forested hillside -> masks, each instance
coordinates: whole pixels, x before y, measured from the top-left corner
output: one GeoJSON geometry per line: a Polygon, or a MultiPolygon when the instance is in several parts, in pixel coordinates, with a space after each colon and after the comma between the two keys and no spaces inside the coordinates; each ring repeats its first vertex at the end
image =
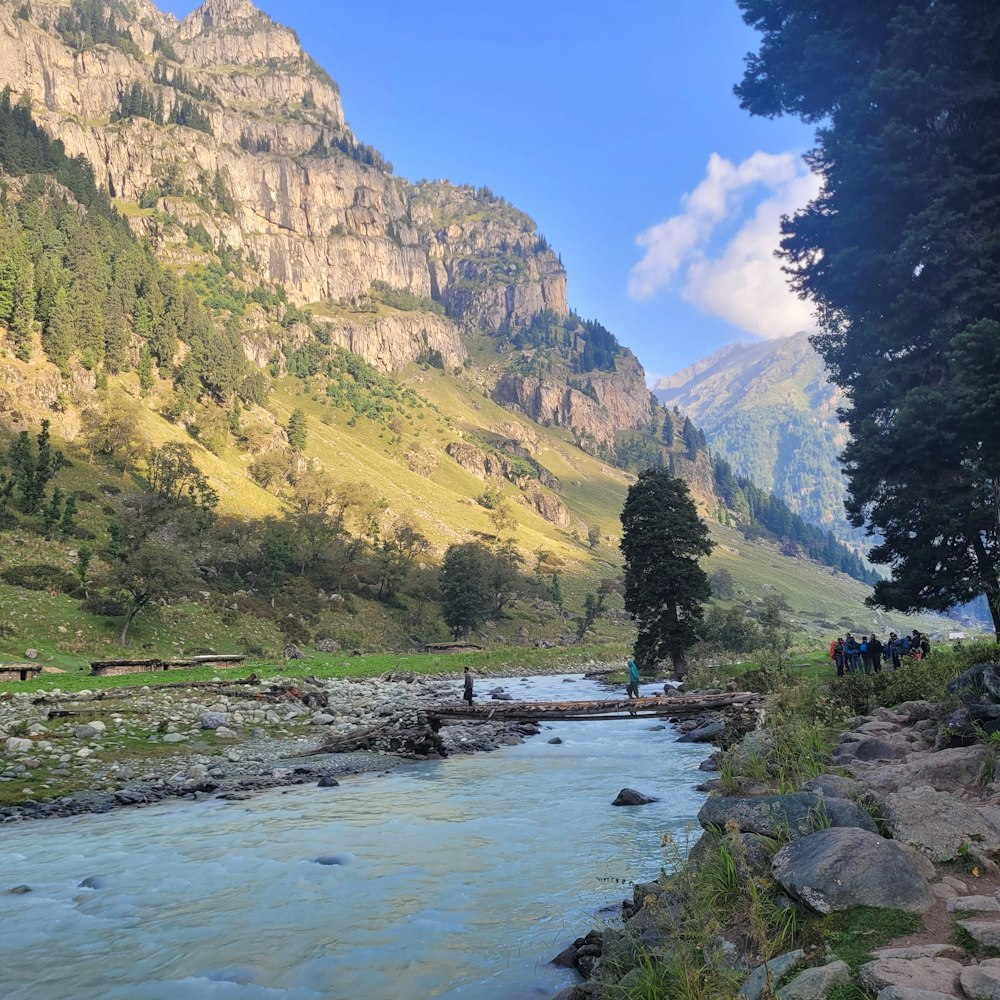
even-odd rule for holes
{"type": "Polygon", "coordinates": [[[734,471],[779,496],[807,521],[833,530],[838,538],[859,541],[859,533],[848,525],[843,507],[844,483],[838,458],[846,443],[846,435],[835,414],[843,398],[827,380],[822,361],[810,345],[807,333],[759,343],[730,345],[688,369],[663,378],[654,385],[655,395],[667,405],[678,405],[704,429],[712,448],[731,464],[734,471]]]}

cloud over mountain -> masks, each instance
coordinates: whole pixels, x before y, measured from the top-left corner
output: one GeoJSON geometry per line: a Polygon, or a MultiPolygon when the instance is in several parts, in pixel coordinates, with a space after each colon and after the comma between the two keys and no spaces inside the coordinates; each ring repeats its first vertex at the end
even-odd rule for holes
{"type": "Polygon", "coordinates": [[[758,151],[737,165],[714,152],[709,158],[704,179],[682,199],[682,211],[642,231],[635,240],[645,253],[629,274],[629,294],[634,300],[648,300],[666,289],[674,289],[695,306],[764,339],[783,337],[814,326],[811,304],[799,300],[788,287],[780,262],[774,255],[780,240],[780,218],[803,206],[818,193],[820,183],[794,152],[771,154],[758,151]]]}

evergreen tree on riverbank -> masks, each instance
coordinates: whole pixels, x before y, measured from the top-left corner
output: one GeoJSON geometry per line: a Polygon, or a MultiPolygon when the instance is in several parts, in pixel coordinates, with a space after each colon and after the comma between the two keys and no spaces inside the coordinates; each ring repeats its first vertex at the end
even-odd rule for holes
{"type": "Polygon", "coordinates": [[[640,668],[650,668],[659,661],[671,659],[675,678],[682,679],[687,669],[683,652],[699,639],[704,615],[703,603],[712,595],[707,575],[698,562],[699,557],[709,555],[714,547],[707,529],[700,519],[685,482],[663,470],[646,470],[630,488],[621,516],[623,531],[621,546],[625,561],[625,607],[635,618],[639,627],[634,656],[640,668]]]}

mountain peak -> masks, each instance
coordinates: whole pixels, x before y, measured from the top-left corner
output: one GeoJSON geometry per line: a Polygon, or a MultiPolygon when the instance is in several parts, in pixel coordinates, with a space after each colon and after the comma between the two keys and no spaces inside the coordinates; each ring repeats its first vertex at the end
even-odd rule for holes
{"type": "Polygon", "coordinates": [[[247,21],[267,17],[249,0],[206,0],[203,4],[187,16],[182,22],[192,27],[197,25],[200,32],[233,26],[247,21]]]}

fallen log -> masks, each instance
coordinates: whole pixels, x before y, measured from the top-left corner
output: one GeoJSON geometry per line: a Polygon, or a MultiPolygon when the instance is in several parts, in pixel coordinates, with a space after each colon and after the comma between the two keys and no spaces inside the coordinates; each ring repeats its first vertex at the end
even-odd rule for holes
{"type": "Polygon", "coordinates": [[[661,696],[633,699],[618,699],[568,702],[489,702],[477,705],[446,705],[428,709],[427,714],[432,720],[529,721],[558,720],[572,721],[664,717],[680,718],[752,703],[761,697],[749,691],[694,697],[661,696]]]}

